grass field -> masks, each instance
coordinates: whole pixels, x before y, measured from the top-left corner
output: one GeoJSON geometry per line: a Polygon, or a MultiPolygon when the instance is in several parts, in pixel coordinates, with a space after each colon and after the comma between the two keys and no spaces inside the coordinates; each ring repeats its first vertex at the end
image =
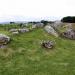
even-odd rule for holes
{"type": "Polygon", "coordinates": [[[0,26],[0,33],[3,33],[9,35],[11,37],[11,41],[7,46],[5,49],[0,49],[0,75],[75,75],[75,40],[71,40],[59,37],[57,38],[51,35],[47,34],[44,30],[45,29],[40,28],[38,29],[34,29],[33,31],[26,33],[14,36],[13,36],[6,30],[2,29],[3,27],[1,28],[0,26]],[[41,44],[42,40],[51,40],[55,41],[55,47],[52,49],[46,49],[42,47],[41,48],[41,44]]]}

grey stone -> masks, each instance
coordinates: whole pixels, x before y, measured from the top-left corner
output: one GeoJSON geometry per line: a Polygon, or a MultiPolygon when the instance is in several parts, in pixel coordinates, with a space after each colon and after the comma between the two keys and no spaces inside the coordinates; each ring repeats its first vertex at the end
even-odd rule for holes
{"type": "Polygon", "coordinates": [[[10,41],[10,37],[7,36],[3,34],[0,34],[0,45],[5,45],[10,41]]]}
{"type": "Polygon", "coordinates": [[[40,28],[45,26],[44,25],[43,23],[42,23],[37,23],[36,25],[35,23],[36,27],[40,28]]]}
{"type": "Polygon", "coordinates": [[[34,24],[33,26],[32,24],[32,29],[35,29],[36,28],[36,24],[34,24]]]}
{"type": "Polygon", "coordinates": [[[58,35],[56,31],[49,25],[47,25],[46,27],[45,25],[45,29],[44,27],[45,31],[46,31],[50,34],[54,35],[54,36],[58,37],[58,35]]]}
{"type": "Polygon", "coordinates": [[[63,35],[63,36],[70,39],[75,39],[75,30],[71,29],[69,29],[61,34],[63,35]]]}
{"type": "Polygon", "coordinates": [[[11,33],[14,35],[18,35],[20,33],[17,31],[11,33]]]}
{"type": "Polygon", "coordinates": [[[52,41],[44,41],[42,44],[43,47],[50,49],[54,47],[54,42],[52,41]]]}
{"type": "Polygon", "coordinates": [[[19,29],[17,30],[21,33],[29,32],[29,29],[27,28],[21,28],[23,29],[19,29]]]}
{"type": "Polygon", "coordinates": [[[64,25],[61,21],[58,21],[54,22],[53,26],[56,28],[59,28],[63,26],[64,25]]]}
{"type": "Polygon", "coordinates": [[[17,32],[19,30],[17,29],[11,29],[8,31],[13,32],[17,32]]]}

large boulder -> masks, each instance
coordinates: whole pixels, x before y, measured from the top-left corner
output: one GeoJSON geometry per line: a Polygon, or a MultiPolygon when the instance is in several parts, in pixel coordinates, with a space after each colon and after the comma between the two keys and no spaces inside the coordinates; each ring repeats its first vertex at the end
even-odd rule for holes
{"type": "Polygon", "coordinates": [[[52,41],[44,41],[42,44],[42,46],[46,48],[51,49],[54,47],[54,42],[52,41]]]}
{"type": "Polygon", "coordinates": [[[75,39],[75,30],[72,29],[68,29],[68,30],[62,33],[62,37],[63,36],[70,39],[75,39]]]}
{"type": "Polygon", "coordinates": [[[6,36],[8,35],[0,34],[0,45],[5,45],[10,41],[10,37],[6,36]]]}
{"type": "Polygon", "coordinates": [[[45,31],[46,31],[50,34],[54,35],[54,36],[58,37],[58,35],[56,31],[49,25],[47,25],[46,27],[45,25],[45,29],[44,27],[45,31]]]}
{"type": "Polygon", "coordinates": [[[55,21],[54,23],[48,24],[49,25],[54,28],[57,29],[58,29],[64,25],[63,23],[59,21],[55,21]]]}

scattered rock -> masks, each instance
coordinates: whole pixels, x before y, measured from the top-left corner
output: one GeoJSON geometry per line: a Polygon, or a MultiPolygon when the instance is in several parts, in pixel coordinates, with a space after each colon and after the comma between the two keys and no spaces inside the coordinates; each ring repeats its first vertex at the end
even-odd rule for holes
{"type": "Polygon", "coordinates": [[[36,24],[34,24],[33,26],[32,24],[32,29],[35,29],[36,28],[36,24]]]}
{"type": "Polygon", "coordinates": [[[19,33],[17,30],[16,32],[12,32],[13,35],[18,35],[19,33]]]}
{"type": "Polygon", "coordinates": [[[8,30],[14,35],[21,33],[29,32],[29,29],[27,28],[23,28],[21,29],[14,29],[8,30]]]}
{"type": "Polygon", "coordinates": [[[54,42],[52,41],[44,41],[42,44],[42,46],[46,48],[51,49],[54,47],[54,42]]]}
{"type": "Polygon", "coordinates": [[[21,33],[29,32],[29,29],[28,28],[24,28],[23,29],[19,29],[17,30],[21,33]]]}
{"type": "Polygon", "coordinates": [[[62,33],[62,37],[63,36],[70,39],[75,39],[75,30],[72,29],[68,29],[68,30],[62,33]]]}
{"type": "Polygon", "coordinates": [[[58,35],[56,31],[49,25],[47,25],[46,27],[45,25],[45,29],[44,27],[45,31],[46,31],[50,34],[54,35],[54,36],[58,37],[58,35]]]}
{"type": "Polygon", "coordinates": [[[19,34],[18,29],[10,29],[9,31],[14,35],[15,35],[19,34]]]}
{"type": "Polygon", "coordinates": [[[44,25],[43,23],[42,23],[37,23],[36,25],[35,23],[36,27],[40,28],[45,26],[44,25]]]}
{"type": "Polygon", "coordinates": [[[3,34],[0,34],[0,47],[1,45],[5,45],[10,41],[10,37],[7,36],[3,34]]]}
{"type": "Polygon", "coordinates": [[[13,32],[17,32],[19,30],[17,29],[11,29],[8,31],[13,32]]]}

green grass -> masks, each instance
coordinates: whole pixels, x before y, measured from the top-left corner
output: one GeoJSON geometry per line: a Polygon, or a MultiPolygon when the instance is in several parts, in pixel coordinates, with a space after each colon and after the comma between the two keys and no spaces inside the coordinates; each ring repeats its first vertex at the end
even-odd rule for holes
{"type": "Polygon", "coordinates": [[[26,33],[14,36],[13,36],[6,30],[1,29],[0,32],[1,33],[7,34],[8,35],[12,38],[10,43],[6,46],[8,47],[4,49],[0,49],[0,75],[75,75],[75,41],[73,40],[66,39],[58,37],[58,38],[55,37],[46,33],[44,30],[45,29],[40,28],[38,29],[34,29],[33,31],[26,33]],[[51,40],[55,41],[55,47],[52,49],[46,49],[42,47],[41,48],[41,44],[42,40],[51,40]]]}

